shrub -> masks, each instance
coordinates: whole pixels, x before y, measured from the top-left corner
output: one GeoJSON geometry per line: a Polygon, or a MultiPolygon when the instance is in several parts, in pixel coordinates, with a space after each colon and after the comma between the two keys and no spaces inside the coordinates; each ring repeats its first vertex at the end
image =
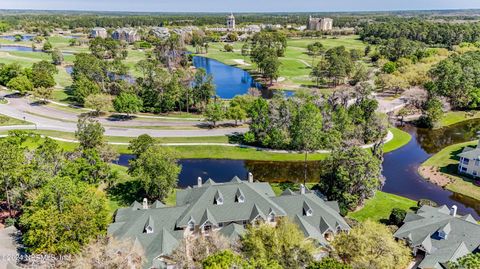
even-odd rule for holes
{"type": "Polygon", "coordinates": [[[393,208],[389,217],[389,224],[392,225],[400,226],[402,224],[407,212],[403,209],[397,208],[393,208]]]}
{"type": "Polygon", "coordinates": [[[426,199],[420,199],[417,204],[419,208],[420,207],[421,207],[425,205],[426,205],[434,207],[437,207],[438,206],[436,202],[426,199]]]}
{"type": "Polygon", "coordinates": [[[227,52],[233,52],[233,48],[234,49],[232,45],[228,44],[227,43],[224,47],[224,50],[227,52]]]}
{"type": "Polygon", "coordinates": [[[16,221],[16,219],[12,218],[6,218],[5,221],[5,227],[9,227],[15,225],[16,221]]]}

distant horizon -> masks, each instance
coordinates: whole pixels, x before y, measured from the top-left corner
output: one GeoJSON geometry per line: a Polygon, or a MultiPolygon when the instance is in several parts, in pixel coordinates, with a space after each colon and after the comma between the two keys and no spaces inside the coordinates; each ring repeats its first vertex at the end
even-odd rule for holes
{"type": "Polygon", "coordinates": [[[450,0],[419,0],[415,1],[369,0],[360,1],[356,0],[324,1],[296,0],[295,3],[275,0],[245,0],[241,1],[233,0],[185,0],[181,1],[173,0],[138,0],[134,2],[127,0],[71,0],[67,1],[59,0],[17,0],[13,1],[7,0],[0,4],[0,10],[39,11],[61,11],[84,12],[123,12],[156,13],[277,13],[328,13],[361,12],[386,12],[419,11],[475,10],[480,9],[480,2],[476,0],[458,0],[454,2],[450,0]]]}
{"type": "Polygon", "coordinates": [[[428,9],[407,9],[385,10],[361,10],[327,11],[138,11],[116,10],[100,10],[78,9],[38,9],[18,8],[14,9],[8,8],[0,8],[0,12],[3,11],[21,11],[26,12],[30,11],[35,12],[81,12],[104,13],[126,13],[169,14],[232,14],[280,14],[298,14],[305,13],[303,14],[330,13],[379,13],[383,12],[387,13],[402,12],[433,12],[437,11],[441,12],[446,11],[480,11],[480,7],[476,8],[464,8],[428,9]]]}

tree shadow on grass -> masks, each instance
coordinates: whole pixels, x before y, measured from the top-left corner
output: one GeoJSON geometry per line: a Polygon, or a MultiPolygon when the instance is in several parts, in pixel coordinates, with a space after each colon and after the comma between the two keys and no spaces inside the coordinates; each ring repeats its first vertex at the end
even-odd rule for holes
{"type": "Polygon", "coordinates": [[[132,115],[128,115],[130,116],[119,114],[112,114],[106,119],[109,121],[117,121],[115,122],[122,121],[129,121],[134,119],[138,117],[132,115]]]}
{"type": "Polygon", "coordinates": [[[236,132],[229,135],[227,135],[228,139],[228,143],[233,144],[242,144],[244,143],[243,139],[244,137],[242,133],[240,133],[236,132]]]}
{"type": "Polygon", "coordinates": [[[116,184],[116,185],[108,189],[107,192],[109,199],[116,202],[122,206],[127,206],[131,205],[135,201],[141,201],[146,195],[145,191],[141,186],[139,181],[133,180],[128,181],[116,184]]]}

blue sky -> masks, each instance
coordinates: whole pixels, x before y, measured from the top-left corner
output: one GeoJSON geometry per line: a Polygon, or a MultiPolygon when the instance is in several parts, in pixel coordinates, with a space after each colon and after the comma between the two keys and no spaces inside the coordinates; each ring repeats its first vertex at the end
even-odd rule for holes
{"type": "Polygon", "coordinates": [[[480,0],[0,0],[0,9],[46,9],[69,10],[125,11],[173,12],[266,12],[270,11],[275,12],[293,12],[354,11],[390,10],[462,9],[475,8],[480,8],[480,0]]]}

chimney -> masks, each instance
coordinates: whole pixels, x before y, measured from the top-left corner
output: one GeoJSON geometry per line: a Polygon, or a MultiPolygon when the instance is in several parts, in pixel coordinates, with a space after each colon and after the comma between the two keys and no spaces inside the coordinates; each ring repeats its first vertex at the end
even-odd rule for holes
{"type": "Polygon", "coordinates": [[[300,194],[305,194],[306,193],[306,189],[304,184],[300,184],[300,194]]]}
{"type": "Polygon", "coordinates": [[[147,198],[144,198],[143,201],[143,209],[148,209],[148,202],[147,198]]]}
{"type": "Polygon", "coordinates": [[[197,179],[197,186],[200,187],[202,186],[202,179],[203,178],[199,177],[197,179]]]}
{"type": "Polygon", "coordinates": [[[250,171],[248,174],[248,181],[249,183],[253,183],[253,175],[250,171]]]}
{"type": "Polygon", "coordinates": [[[457,211],[457,206],[455,205],[453,205],[450,211],[450,215],[454,217],[456,217],[457,211]]]}

